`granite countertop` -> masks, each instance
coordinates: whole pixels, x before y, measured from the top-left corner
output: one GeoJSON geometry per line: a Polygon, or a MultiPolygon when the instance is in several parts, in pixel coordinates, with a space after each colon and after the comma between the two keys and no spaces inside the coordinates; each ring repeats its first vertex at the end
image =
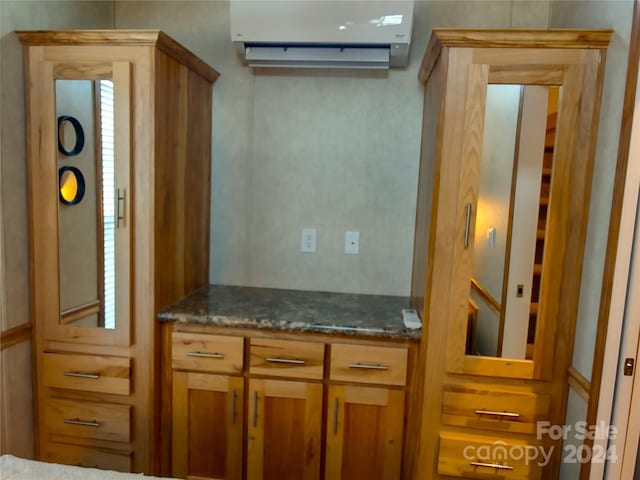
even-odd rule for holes
{"type": "Polygon", "coordinates": [[[233,286],[208,285],[196,291],[169,307],[161,310],[158,316],[161,321],[252,329],[263,329],[275,331],[349,335],[367,337],[377,337],[393,339],[420,340],[422,329],[412,330],[406,329],[402,321],[402,308],[410,308],[408,297],[320,292],[233,286]]]}

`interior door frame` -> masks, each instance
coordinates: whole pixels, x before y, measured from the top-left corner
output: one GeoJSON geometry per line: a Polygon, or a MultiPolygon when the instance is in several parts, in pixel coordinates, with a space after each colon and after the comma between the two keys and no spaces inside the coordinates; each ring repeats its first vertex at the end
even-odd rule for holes
{"type": "MultiPolygon", "coordinates": [[[[608,449],[617,456],[616,461],[611,461],[606,465],[605,479],[631,479],[635,470],[640,434],[640,375],[637,370],[640,359],[640,305],[637,301],[640,296],[640,165],[630,161],[627,188],[627,212],[623,207],[623,219],[627,231],[634,240],[628,256],[623,253],[623,261],[629,258],[628,279],[624,307],[622,332],[618,357],[617,377],[615,383],[611,424],[617,428],[616,438],[609,440],[608,449]],[[624,376],[623,365],[627,357],[635,360],[634,376],[624,376]]],[[[640,156],[640,94],[636,99],[636,104],[629,159],[640,156]]],[[[591,478],[601,470],[592,466],[591,478]]],[[[608,388],[602,388],[601,394],[608,392],[608,388]]]]}

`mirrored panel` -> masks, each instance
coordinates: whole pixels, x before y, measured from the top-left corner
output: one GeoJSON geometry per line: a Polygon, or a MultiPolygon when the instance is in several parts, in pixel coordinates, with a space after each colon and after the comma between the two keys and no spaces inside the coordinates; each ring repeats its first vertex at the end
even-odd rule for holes
{"type": "Polygon", "coordinates": [[[57,126],[57,162],[59,187],[58,230],[59,234],[60,320],[62,324],[83,327],[97,327],[114,329],[116,324],[115,300],[115,256],[116,200],[115,196],[113,82],[109,80],[81,80],[57,79],[55,83],[57,126]]]}
{"type": "Polygon", "coordinates": [[[473,247],[473,258],[466,351],[467,355],[475,355],[519,359],[531,359],[535,342],[539,293],[542,279],[542,268],[546,222],[552,167],[559,87],[520,85],[488,85],[487,92],[483,144],[474,228],[469,229],[474,234],[470,241],[473,247]]]}

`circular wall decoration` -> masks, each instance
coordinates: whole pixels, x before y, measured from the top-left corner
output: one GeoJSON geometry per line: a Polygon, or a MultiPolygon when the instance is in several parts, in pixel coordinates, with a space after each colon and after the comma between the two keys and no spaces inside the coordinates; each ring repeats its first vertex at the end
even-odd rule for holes
{"type": "Polygon", "coordinates": [[[59,197],[62,204],[69,205],[76,205],[83,199],[85,192],[85,180],[80,170],[75,167],[66,166],[59,169],[59,197]]]}
{"type": "Polygon", "coordinates": [[[64,115],[58,117],[58,151],[67,156],[74,156],[79,154],[83,150],[85,139],[84,132],[81,124],[75,117],[64,115]],[[75,142],[72,149],[68,149],[65,143],[65,134],[64,136],[65,127],[68,122],[71,125],[75,134],[75,142]]]}

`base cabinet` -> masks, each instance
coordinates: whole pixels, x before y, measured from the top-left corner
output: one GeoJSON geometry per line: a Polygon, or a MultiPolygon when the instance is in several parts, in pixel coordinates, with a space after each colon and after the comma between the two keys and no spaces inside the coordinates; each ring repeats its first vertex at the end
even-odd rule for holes
{"type": "Polygon", "coordinates": [[[243,378],[187,372],[173,372],[173,440],[172,451],[173,475],[182,478],[213,479],[242,479],[243,415],[243,378]]]}
{"type": "Polygon", "coordinates": [[[322,422],[322,384],[296,381],[249,379],[249,413],[247,463],[247,478],[252,480],[263,479],[295,480],[300,479],[320,479],[321,436],[322,422]]]}
{"type": "Polygon", "coordinates": [[[335,480],[367,479],[394,480],[400,479],[405,393],[401,390],[355,386],[331,385],[329,389],[328,402],[325,478],[335,480]]]}
{"type": "Polygon", "coordinates": [[[262,332],[246,337],[222,334],[219,329],[186,325],[168,326],[165,338],[171,338],[171,356],[164,357],[166,366],[172,370],[171,408],[172,430],[170,445],[172,463],[169,475],[173,477],[200,480],[208,479],[287,480],[358,480],[362,479],[400,480],[401,471],[407,371],[410,346],[387,342],[339,343],[308,336],[282,338],[275,334],[270,338],[262,332]]]}

